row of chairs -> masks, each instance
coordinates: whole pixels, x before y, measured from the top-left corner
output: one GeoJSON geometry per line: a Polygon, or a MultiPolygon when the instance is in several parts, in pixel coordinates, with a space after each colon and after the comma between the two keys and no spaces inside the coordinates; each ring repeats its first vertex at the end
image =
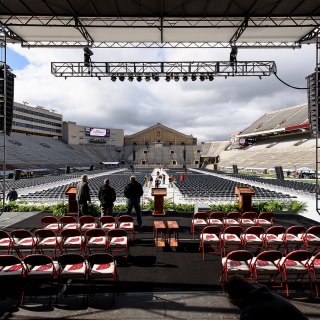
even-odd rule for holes
{"type": "Polygon", "coordinates": [[[105,253],[108,252],[113,255],[120,255],[127,258],[129,254],[129,244],[127,231],[123,229],[116,229],[106,230],[98,228],[86,230],[84,236],[79,229],[63,229],[59,235],[53,230],[49,229],[39,229],[34,232],[34,235],[31,231],[24,229],[19,229],[11,231],[10,233],[0,229],[0,250],[6,254],[12,254],[14,250],[19,257],[22,258],[28,254],[39,253],[50,255],[54,260],[58,256],[69,252],[77,252],[89,255],[93,252],[101,251],[105,253]]]}
{"type": "Polygon", "coordinates": [[[18,293],[19,299],[19,303],[23,304],[25,288],[29,288],[34,282],[45,282],[51,284],[55,282],[59,287],[71,280],[82,281],[83,285],[89,284],[93,285],[97,281],[102,282],[104,286],[108,283],[113,286],[113,294],[115,294],[115,290],[118,279],[116,262],[113,256],[107,253],[100,253],[89,255],[86,259],[83,255],[72,253],[74,254],[64,254],[54,260],[49,256],[42,254],[32,254],[22,258],[12,255],[0,255],[0,283],[3,285],[7,284],[11,286],[15,280],[20,288],[18,293]]]}
{"type": "Polygon", "coordinates": [[[132,234],[133,239],[135,238],[134,219],[131,215],[122,215],[116,218],[112,216],[105,216],[99,217],[98,222],[95,217],[89,215],[85,215],[78,218],[74,216],[64,216],[60,218],[53,216],[45,216],[41,218],[41,228],[53,230],[58,233],[64,230],[69,229],[78,229],[84,233],[91,229],[100,228],[107,231],[114,229],[123,229],[132,234]]]}
{"type": "Polygon", "coordinates": [[[231,252],[225,257],[221,258],[222,266],[221,281],[226,281],[231,275],[239,275],[250,280],[269,284],[272,288],[281,288],[283,294],[285,290],[287,296],[289,296],[289,286],[295,283],[295,287],[308,285],[310,289],[310,295],[314,297],[314,290],[316,298],[319,296],[320,266],[320,253],[313,255],[309,250],[295,250],[284,255],[279,251],[275,250],[265,251],[260,253],[255,257],[252,252],[245,250],[236,250],[231,252]]]}
{"type": "Polygon", "coordinates": [[[292,250],[296,250],[302,248],[306,249],[315,254],[320,249],[320,226],[313,226],[307,229],[303,226],[296,225],[287,228],[278,225],[265,229],[260,226],[252,226],[245,229],[239,226],[231,226],[227,227],[223,230],[217,226],[208,226],[203,229],[200,238],[200,242],[199,249],[202,253],[203,260],[205,260],[205,254],[208,253],[219,254],[222,256],[226,256],[228,252],[235,250],[243,249],[257,253],[263,250],[270,250],[274,249],[279,250],[286,254],[292,250]]]}
{"type": "Polygon", "coordinates": [[[262,212],[258,215],[256,212],[250,211],[242,213],[236,211],[225,214],[221,211],[214,211],[209,214],[205,212],[198,212],[194,213],[191,223],[191,232],[194,240],[196,232],[201,232],[203,228],[209,225],[221,227],[219,228],[224,229],[229,226],[240,226],[244,228],[252,226],[260,226],[264,228],[272,227],[273,223],[273,212],[262,212]]]}

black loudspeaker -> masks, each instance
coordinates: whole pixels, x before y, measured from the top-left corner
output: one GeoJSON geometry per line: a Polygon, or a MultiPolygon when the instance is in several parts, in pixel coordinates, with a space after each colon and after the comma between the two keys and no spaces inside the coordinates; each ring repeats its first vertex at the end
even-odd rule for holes
{"type": "Polygon", "coordinates": [[[237,165],[233,165],[232,168],[233,166],[233,172],[234,174],[238,174],[238,169],[237,165]]]}
{"type": "Polygon", "coordinates": [[[11,72],[10,68],[7,64],[6,81],[6,93],[5,93],[4,86],[4,64],[3,64],[1,65],[0,66],[0,131],[4,131],[5,127],[4,122],[4,116],[5,94],[6,94],[6,134],[9,135],[11,134],[13,117],[13,113],[14,91],[14,79],[15,75],[11,72]]]}
{"type": "Polygon", "coordinates": [[[8,179],[13,179],[14,178],[14,174],[13,173],[9,173],[8,175],[8,179]]]}
{"type": "Polygon", "coordinates": [[[218,165],[216,164],[214,164],[214,170],[218,170],[218,165]]]}
{"type": "Polygon", "coordinates": [[[135,162],[136,158],[136,153],[134,149],[133,151],[133,162],[135,162]]]}
{"type": "Polygon", "coordinates": [[[276,168],[275,166],[276,175],[278,180],[284,180],[284,175],[282,166],[277,166],[276,168]]]}
{"type": "Polygon", "coordinates": [[[184,148],[183,153],[183,160],[186,161],[186,150],[184,148]]]}
{"type": "Polygon", "coordinates": [[[21,170],[19,169],[15,169],[14,172],[15,180],[19,180],[21,176],[21,170]]]}
{"type": "Polygon", "coordinates": [[[70,174],[70,167],[68,164],[66,167],[66,174],[70,174]]]}
{"type": "Polygon", "coordinates": [[[318,100],[320,96],[319,91],[319,87],[320,75],[318,71],[318,83],[317,85],[316,72],[313,73],[306,78],[307,79],[308,95],[308,106],[309,120],[311,128],[312,133],[315,135],[320,126],[318,121],[317,114],[317,112],[320,117],[319,106],[319,105],[316,99],[316,90],[318,87],[318,100]]]}
{"type": "Polygon", "coordinates": [[[90,168],[90,169],[88,170],[93,171],[94,167],[91,163],[90,168]]]}

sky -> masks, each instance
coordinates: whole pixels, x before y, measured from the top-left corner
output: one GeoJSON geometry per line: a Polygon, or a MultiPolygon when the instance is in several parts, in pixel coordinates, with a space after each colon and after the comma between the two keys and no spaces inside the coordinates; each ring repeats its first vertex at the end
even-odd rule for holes
{"type": "MultiPolygon", "coordinates": [[[[163,78],[158,82],[117,81],[113,82],[108,78],[104,78],[100,81],[96,78],[58,78],[51,74],[51,62],[83,62],[83,52],[82,48],[23,48],[18,44],[10,44],[7,51],[7,61],[16,76],[14,100],[20,103],[27,103],[32,106],[40,106],[61,113],[64,121],[73,121],[80,125],[91,127],[123,129],[126,136],[132,134],[159,123],[185,134],[192,134],[199,142],[229,140],[231,136],[240,132],[267,112],[293,106],[307,102],[307,90],[290,88],[279,81],[274,75],[260,79],[256,77],[217,77],[212,81],[176,81],[166,82],[163,78]]],[[[306,77],[314,71],[316,63],[316,51],[314,45],[303,45],[301,49],[238,49],[237,61],[275,61],[277,66],[277,75],[285,82],[296,87],[303,88],[307,86],[306,77]]],[[[114,48],[106,49],[92,49],[94,55],[90,58],[96,62],[167,61],[229,61],[230,50],[218,48],[212,49],[118,49],[114,48]]]]}

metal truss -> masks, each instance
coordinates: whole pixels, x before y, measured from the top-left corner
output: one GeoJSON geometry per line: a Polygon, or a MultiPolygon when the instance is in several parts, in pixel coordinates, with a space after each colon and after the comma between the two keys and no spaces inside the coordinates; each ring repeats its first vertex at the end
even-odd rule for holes
{"type": "Polygon", "coordinates": [[[276,73],[276,65],[274,61],[239,61],[235,62],[225,61],[215,61],[207,62],[200,61],[196,62],[92,62],[88,63],[82,62],[51,62],[51,73],[57,77],[121,77],[145,77],[150,80],[150,78],[157,79],[160,77],[175,77],[175,80],[179,80],[180,77],[199,76],[203,80],[208,79],[213,80],[214,77],[243,76],[269,76],[276,73]]]}

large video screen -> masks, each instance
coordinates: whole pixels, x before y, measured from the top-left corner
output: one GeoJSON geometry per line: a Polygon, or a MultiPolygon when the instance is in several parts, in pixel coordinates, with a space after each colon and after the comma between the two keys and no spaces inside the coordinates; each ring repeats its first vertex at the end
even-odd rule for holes
{"type": "Polygon", "coordinates": [[[104,137],[110,137],[110,129],[93,128],[86,128],[86,136],[104,137]]]}

